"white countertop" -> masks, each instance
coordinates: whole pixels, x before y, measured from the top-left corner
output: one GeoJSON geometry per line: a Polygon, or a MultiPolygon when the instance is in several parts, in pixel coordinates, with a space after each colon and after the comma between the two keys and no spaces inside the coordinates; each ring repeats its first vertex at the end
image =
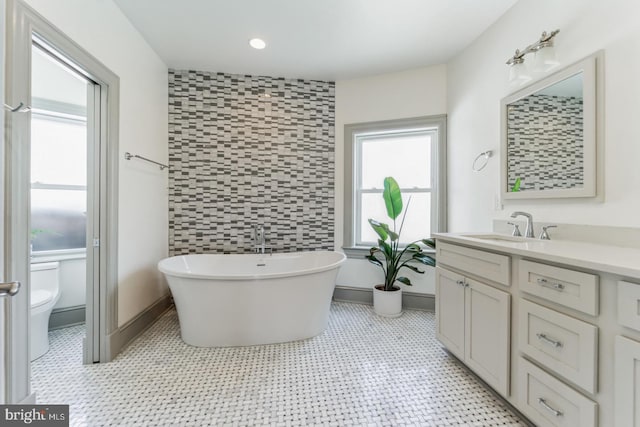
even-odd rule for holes
{"type": "Polygon", "coordinates": [[[544,261],[565,264],[586,269],[615,274],[632,278],[640,279],[640,249],[584,242],[561,240],[520,239],[516,241],[502,240],[487,240],[479,237],[491,235],[502,236],[496,233],[476,233],[435,233],[434,237],[441,241],[461,244],[503,253],[538,259],[544,261]]]}

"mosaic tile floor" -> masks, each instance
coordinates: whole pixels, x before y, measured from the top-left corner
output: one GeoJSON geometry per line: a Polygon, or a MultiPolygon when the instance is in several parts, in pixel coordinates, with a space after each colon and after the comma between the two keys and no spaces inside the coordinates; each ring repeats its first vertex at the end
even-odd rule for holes
{"type": "Polygon", "coordinates": [[[71,426],[144,426],[148,425],[187,426],[313,426],[526,426],[523,422],[489,392],[471,375],[447,355],[434,337],[434,313],[407,310],[402,317],[395,319],[378,318],[369,306],[336,302],[332,306],[329,327],[322,335],[308,340],[282,344],[251,347],[206,349],[187,346],[180,340],[177,313],[172,309],[110,364],[81,365],[81,344],[85,329],[81,326],[51,332],[51,351],[33,363],[33,387],[40,403],[70,403],[71,426]]]}

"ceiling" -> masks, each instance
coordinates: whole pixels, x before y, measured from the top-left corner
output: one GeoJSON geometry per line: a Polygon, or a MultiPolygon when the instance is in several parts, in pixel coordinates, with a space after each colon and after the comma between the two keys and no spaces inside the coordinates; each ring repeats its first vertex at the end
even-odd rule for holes
{"type": "Polygon", "coordinates": [[[114,0],[127,17],[170,68],[326,80],[348,79],[445,63],[474,40],[518,0],[189,0],[114,0]],[[248,45],[248,40],[255,37],[263,38],[268,46],[263,50],[255,50],[248,45]]]}

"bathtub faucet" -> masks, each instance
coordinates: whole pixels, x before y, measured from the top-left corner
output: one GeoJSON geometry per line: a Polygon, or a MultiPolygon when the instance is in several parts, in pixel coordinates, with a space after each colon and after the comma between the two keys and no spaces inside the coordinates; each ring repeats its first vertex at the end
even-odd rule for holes
{"type": "Polygon", "coordinates": [[[253,241],[254,245],[253,245],[255,253],[259,253],[264,254],[266,246],[266,240],[264,226],[260,224],[254,225],[253,230],[253,241]]]}

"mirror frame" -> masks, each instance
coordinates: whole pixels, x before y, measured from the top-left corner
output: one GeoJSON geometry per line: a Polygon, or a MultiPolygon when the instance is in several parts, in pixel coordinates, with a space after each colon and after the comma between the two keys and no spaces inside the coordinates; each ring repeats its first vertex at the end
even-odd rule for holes
{"type": "Polygon", "coordinates": [[[598,185],[597,157],[599,150],[599,135],[601,127],[601,117],[600,75],[598,71],[602,62],[602,52],[600,51],[588,57],[527,86],[515,92],[501,100],[501,151],[503,155],[501,161],[501,168],[500,191],[502,198],[506,200],[521,199],[539,199],[596,197],[598,185]],[[575,189],[565,189],[531,190],[519,192],[508,192],[508,163],[507,106],[512,103],[575,75],[581,72],[583,73],[583,120],[584,126],[583,151],[583,169],[584,183],[583,187],[575,189]]]}

